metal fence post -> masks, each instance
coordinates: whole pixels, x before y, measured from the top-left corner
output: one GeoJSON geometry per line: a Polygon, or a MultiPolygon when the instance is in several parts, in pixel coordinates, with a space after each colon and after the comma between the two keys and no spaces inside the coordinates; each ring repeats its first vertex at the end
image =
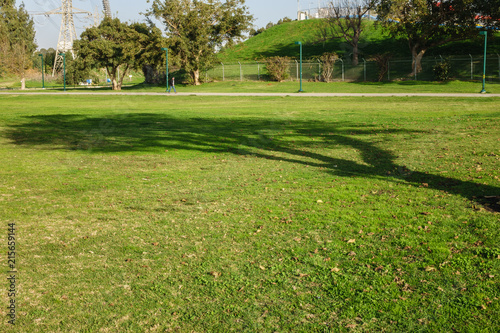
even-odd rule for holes
{"type": "Polygon", "coordinates": [[[366,61],[363,57],[362,59],[364,63],[364,81],[368,80],[367,79],[367,72],[366,61]]]}
{"type": "Polygon", "coordinates": [[[388,71],[387,69],[388,77],[388,81],[390,81],[390,60],[387,61],[387,65],[388,71]]]}
{"type": "Polygon", "coordinates": [[[321,70],[321,63],[320,59],[318,59],[319,69],[319,74],[318,72],[319,76],[319,80],[321,81],[321,73],[322,75],[321,70]]]}
{"type": "Polygon", "coordinates": [[[299,80],[299,64],[297,60],[295,60],[296,66],[296,79],[299,80]]]}
{"type": "Polygon", "coordinates": [[[499,65],[499,80],[500,78],[500,56],[497,52],[497,54],[499,65]]]}
{"type": "Polygon", "coordinates": [[[469,55],[471,59],[471,80],[473,80],[473,58],[471,54],[469,54],[469,55]]]}
{"type": "Polygon", "coordinates": [[[418,58],[414,57],[413,56],[414,68],[414,79],[416,82],[417,78],[417,61],[416,59],[418,58]]]}
{"type": "Polygon", "coordinates": [[[339,58],[340,62],[341,60],[342,66],[342,81],[345,81],[345,76],[344,63],[343,59],[339,58]]]}

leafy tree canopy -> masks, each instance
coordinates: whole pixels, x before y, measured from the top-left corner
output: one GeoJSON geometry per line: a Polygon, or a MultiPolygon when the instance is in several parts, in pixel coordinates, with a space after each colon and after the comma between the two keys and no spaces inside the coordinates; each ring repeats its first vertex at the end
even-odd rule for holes
{"type": "Polygon", "coordinates": [[[148,15],[163,21],[166,27],[166,33],[168,37],[168,45],[172,55],[172,60],[189,73],[195,86],[200,84],[200,71],[207,68],[215,61],[215,52],[225,45],[231,45],[235,39],[243,37],[243,33],[249,29],[252,18],[244,4],[245,0],[227,0],[223,2],[216,0],[203,1],[199,0],[154,0],[148,15]]]}
{"type": "Polygon", "coordinates": [[[81,34],[81,39],[74,42],[74,48],[84,65],[79,67],[83,68],[91,66],[106,68],[112,83],[113,90],[120,90],[122,85],[123,79],[131,68],[138,68],[146,62],[159,61],[158,51],[162,45],[163,41],[160,30],[144,23],[140,24],[136,23],[130,25],[127,23],[123,23],[118,19],[105,18],[98,27],[93,27],[86,30],[81,34]]]}
{"type": "Polygon", "coordinates": [[[22,3],[17,9],[14,5],[16,1],[0,1],[0,48],[1,52],[0,59],[0,71],[7,74],[15,74],[23,77],[25,72],[32,64],[32,54],[36,49],[34,23],[22,3]]]}
{"type": "Polygon", "coordinates": [[[477,14],[477,0],[445,0],[441,1],[429,0],[379,0],[379,5],[377,11],[379,15],[379,19],[384,27],[388,29],[394,37],[408,39],[408,44],[414,58],[413,68],[419,72],[422,69],[421,64],[421,60],[427,50],[433,47],[439,46],[454,41],[466,39],[478,35],[477,26],[479,22],[477,14]]]}

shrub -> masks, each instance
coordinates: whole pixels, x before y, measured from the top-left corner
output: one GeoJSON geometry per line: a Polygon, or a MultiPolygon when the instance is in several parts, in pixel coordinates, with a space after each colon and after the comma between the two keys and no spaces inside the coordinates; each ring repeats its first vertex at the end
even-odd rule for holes
{"type": "Polygon", "coordinates": [[[369,60],[375,61],[377,65],[378,69],[378,82],[382,81],[389,70],[389,62],[393,56],[389,53],[384,53],[382,54],[376,54],[369,60]]]}
{"type": "Polygon", "coordinates": [[[440,63],[439,63],[434,66],[433,69],[434,76],[437,81],[447,81],[450,79],[450,75],[451,67],[449,63],[445,61],[440,63]]]}
{"type": "Polygon", "coordinates": [[[318,59],[321,61],[322,65],[322,71],[321,75],[324,82],[331,82],[333,77],[333,73],[334,65],[336,61],[339,57],[336,53],[325,53],[318,59]]]}
{"type": "Polygon", "coordinates": [[[277,56],[275,57],[271,57],[266,60],[266,67],[269,75],[271,79],[279,82],[283,82],[285,80],[290,76],[289,72],[289,68],[290,58],[286,57],[281,57],[277,56]]]}

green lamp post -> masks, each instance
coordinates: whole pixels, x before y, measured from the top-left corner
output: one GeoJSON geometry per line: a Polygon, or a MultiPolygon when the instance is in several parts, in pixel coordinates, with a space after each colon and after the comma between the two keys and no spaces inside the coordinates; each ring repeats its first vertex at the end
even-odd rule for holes
{"type": "Polygon", "coordinates": [[[65,53],[60,53],[59,55],[63,57],[63,77],[64,91],[66,91],[66,66],[65,53]]]}
{"type": "Polygon", "coordinates": [[[39,55],[41,58],[41,64],[42,80],[42,89],[45,89],[44,84],[44,72],[45,70],[44,65],[44,61],[43,54],[39,54],[39,55]]]}
{"type": "Polygon", "coordinates": [[[168,92],[169,86],[169,79],[168,62],[168,48],[161,48],[163,49],[161,50],[166,52],[166,92],[168,92]]]}
{"type": "Polygon", "coordinates": [[[484,59],[483,70],[482,89],[480,93],[486,93],[485,87],[486,71],[486,67],[487,49],[487,31],[481,31],[480,34],[484,36],[484,59]]]}
{"type": "Polygon", "coordinates": [[[302,67],[302,42],[298,41],[294,43],[297,45],[299,45],[300,49],[300,87],[299,92],[303,92],[302,85],[302,72],[303,74],[302,67]]]}

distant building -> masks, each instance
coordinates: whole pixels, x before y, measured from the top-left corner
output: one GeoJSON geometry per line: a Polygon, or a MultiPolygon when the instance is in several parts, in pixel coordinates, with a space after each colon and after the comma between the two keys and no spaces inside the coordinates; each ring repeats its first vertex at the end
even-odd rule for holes
{"type": "Polygon", "coordinates": [[[309,8],[301,8],[300,0],[298,0],[298,5],[297,18],[299,21],[302,20],[322,18],[328,17],[329,9],[329,4],[333,1],[317,1],[317,6],[312,8],[310,7],[315,4],[309,0],[308,4],[309,8]]]}
{"type": "MultiPolygon", "coordinates": [[[[346,14],[353,11],[348,10],[359,6],[363,6],[367,0],[339,0],[321,1],[317,1],[317,7],[310,7],[315,5],[315,3],[311,1],[307,2],[309,7],[307,8],[301,8],[300,0],[298,0],[298,5],[297,18],[299,21],[302,20],[312,19],[325,18],[329,17],[332,6],[333,7],[344,9],[346,14]]],[[[371,10],[367,18],[376,18],[376,14],[371,10]]]]}

